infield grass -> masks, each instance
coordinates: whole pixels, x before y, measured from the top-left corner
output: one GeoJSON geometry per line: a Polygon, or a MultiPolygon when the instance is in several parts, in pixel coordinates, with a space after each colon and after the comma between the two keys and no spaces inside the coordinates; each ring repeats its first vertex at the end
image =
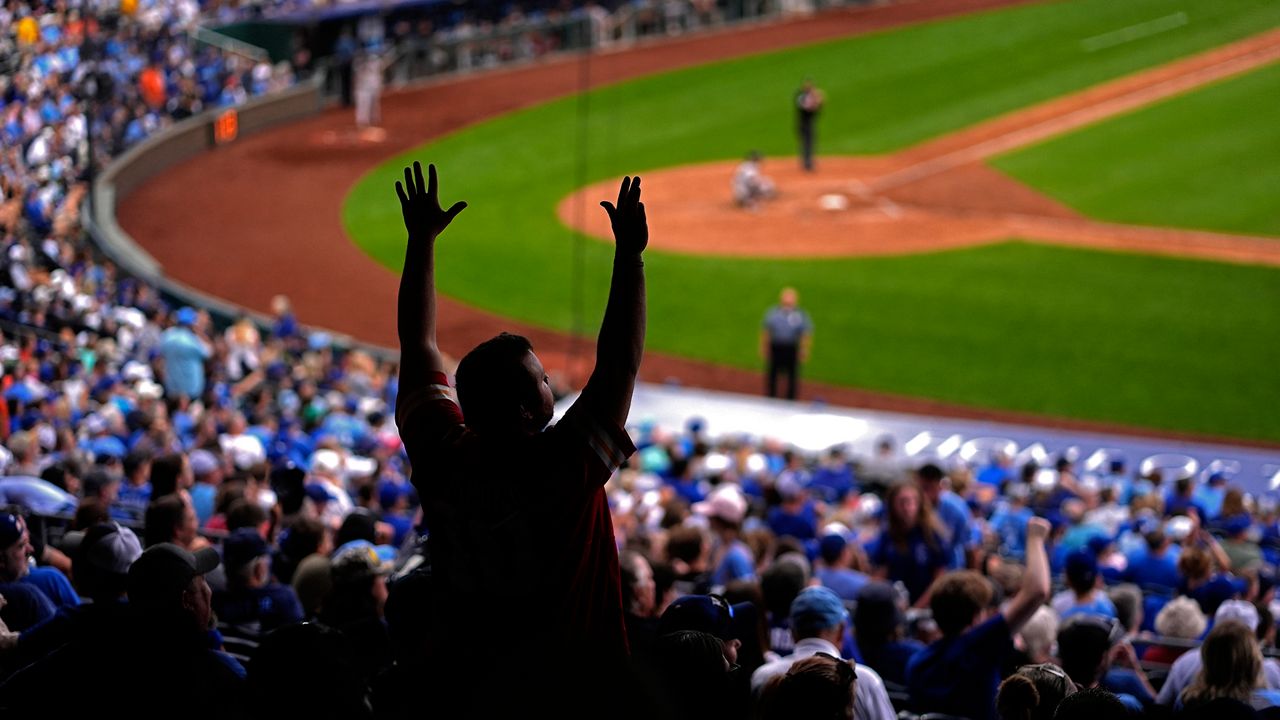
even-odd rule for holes
{"type": "Polygon", "coordinates": [[[1280,64],[1276,64],[998,158],[990,164],[1090,216],[1126,223],[1183,227],[1250,234],[1280,236],[1280,64]]]}
{"type": "MultiPolygon", "coordinates": [[[[774,155],[794,152],[790,98],[800,78],[811,74],[829,95],[817,142],[822,153],[888,152],[970,123],[1280,25],[1280,2],[1224,0],[1189,9],[1187,26],[1094,53],[1083,52],[1081,40],[1185,9],[1165,0],[1081,0],[1022,7],[668,73],[594,91],[586,125],[577,125],[577,98],[566,98],[467,128],[398,157],[369,172],[352,191],[342,211],[346,230],[368,253],[394,270],[401,266],[403,235],[392,186],[402,164],[418,157],[440,165],[444,200],[468,199],[471,206],[441,240],[438,251],[440,291],[471,304],[533,325],[594,334],[603,307],[611,249],[560,226],[554,204],[578,185],[629,172],[736,157],[752,146],[774,155]],[[586,173],[575,171],[582,133],[586,133],[586,173]]],[[[1014,244],[919,256],[855,260],[773,261],[649,253],[649,348],[742,367],[755,367],[759,318],[783,284],[796,284],[818,327],[814,355],[806,378],[970,404],[1280,441],[1280,420],[1252,405],[1280,390],[1279,375],[1262,361],[1280,342],[1280,274],[1274,270],[1014,244]]],[[[659,231],[661,207],[649,209],[659,231]]]]}

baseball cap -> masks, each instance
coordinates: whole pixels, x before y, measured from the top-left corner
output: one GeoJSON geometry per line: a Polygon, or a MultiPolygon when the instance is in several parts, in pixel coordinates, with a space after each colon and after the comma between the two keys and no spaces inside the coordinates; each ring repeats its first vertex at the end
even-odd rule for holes
{"type": "Polygon", "coordinates": [[[1065,566],[1066,577],[1072,585],[1092,585],[1096,580],[1099,571],[1097,560],[1093,553],[1085,551],[1074,551],[1067,556],[1065,566]]]}
{"type": "Polygon", "coordinates": [[[100,571],[117,575],[127,575],[131,566],[141,555],[143,551],[139,540],[133,531],[114,522],[97,523],[86,531],[75,531],[67,533],[64,539],[63,548],[73,557],[73,564],[85,563],[100,571]]]}
{"type": "Polygon", "coordinates": [[[798,594],[791,604],[789,616],[793,629],[801,634],[834,627],[849,620],[849,614],[839,596],[827,587],[807,587],[798,594]]]}
{"type": "Polygon", "coordinates": [[[721,595],[686,595],[673,602],[662,615],[659,621],[658,636],[685,630],[706,632],[726,641],[740,638],[742,623],[746,618],[754,616],[754,606],[749,602],[732,605],[721,595]]]}
{"type": "Polygon", "coordinates": [[[243,567],[257,558],[270,554],[270,548],[255,528],[244,527],[233,531],[223,542],[223,557],[226,567],[231,570],[243,567]]]}
{"type": "Polygon", "coordinates": [[[331,566],[331,576],[334,585],[357,581],[369,577],[390,575],[394,569],[394,563],[381,555],[376,546],[365,540],[355,540],[340,547],[333,555],[331,566]]]}
{"type": "Polygon", "coordinates": [[[25,522],[21,516],[13,513],[0,513],[0,549],[7,549],[19,540],[25,528],[25,522]]]}
{"type": "Polygon", "coordinates": [[[822,537],[819,543],[819,555],[826,563],[834,563],[844,551],[848,543],[843,535],[836,533],[831,533],[822,537]]]}
{"type": "Polygon", "coordinates": [[[1069,617],[1060,627],[1058,634],[1058,644],[1076,647],[1111,647],[1123,640],[1125,633],[1124,626],[1115,619],[1095,614],[1081,613],[1069,617]]]}
{"type": "Polygon", "coordinates": [[[217,551],[209,546],[193,553],[173,543],[160,543],[145,550],[133,563],[128,572],[128,595],[131,603],[145,607],[166,609],[175,603],[175,597],[188,586],[194,577],[208,573],[219,565],[220,561],[217,551]]]}
{"type": "Polygon", "coordinates": [[[742,522],[746,515],[748,503],[741,490],[735,485],[720,485],[704,501],[695,503],[691,506],[694,512],[710,517],[718,518],[728,522],[738,524],[742,522]]]}
{"type": "Polygon", "coordinates": [[[857,603],[854,613],[854,622],[859,627],[875,628],[886,631],[905,623],[905,615],[898,604],[898,595],[893,586],[886,582],[869,582],[861,588],[857,596],[857,603]]]}
{"type": "Polygon", "coordinates": [[[192,307],[183,307],[176,312],[175,317],[176,321],[182,325],[194,325],[197,319],[197,313],[192,307]]]}
{"type": "Polygon", "coordinates": [[[203,449],[195,449],[189,455],[189,463],[193,474],[197,476],[205,476],[217,470],[220,464],[216,456],[210,451],[203,449]]]}
{"type": "Polygon", "coordinates": [[[379,505],[385,510],[390,508],[396,504],[401,498],[409,494],[409,484],[390,480],[386,480],[379,483],[378,488],[379,505]]]}
{"type": "Polygon", "coordinates": [[[1256,631],[1259,623],[1259,615],[1255,606],[1247,601],[1239,600],[1228,600],[1221,603],[1214,615],[1215,625],[1222,622],[1233,621],[1243,624],[1252,631],[1256,631]]]}

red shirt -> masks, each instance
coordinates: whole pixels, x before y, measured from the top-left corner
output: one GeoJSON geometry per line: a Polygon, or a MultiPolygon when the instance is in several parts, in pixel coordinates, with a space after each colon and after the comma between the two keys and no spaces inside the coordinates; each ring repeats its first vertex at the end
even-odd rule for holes
{"type": "Polygon", "coordinates": [[[617,657],[626,653],[617,548],[603,484],[635,449],[625,431],[604,418],[593,417],[584,403],[576,403],[558,424],[535,436],[484,438],[468,428],[443,374],[435,373],[425,388],[401,395],[397,403],[397,425],[413,465],[412,480],[423,503],[433,575],[442,588],[438,630],[445,635],[447,645],[508,640],[515,631],[524,642],[548,642],[617,657]]]}

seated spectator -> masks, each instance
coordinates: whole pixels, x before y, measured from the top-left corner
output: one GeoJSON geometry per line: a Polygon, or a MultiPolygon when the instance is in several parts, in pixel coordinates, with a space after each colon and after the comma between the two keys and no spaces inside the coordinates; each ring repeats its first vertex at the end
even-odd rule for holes
{"type": "Polygon", "coordinates": [[[1116,608],[1104,591],[1096,557],[1090,551],[1075,551],[1067,556],[1065,572],[1068,592],[1054,598],[1053,607],[1063,621],[1075,614],[1083,613],[1116,619],[1116,608]]]}
{"type": "Polygon", "coordinates": [[[1155,586],[1166,589],[1171,595],[1180,583],[1179,562],[1181,546],[1174,544],[1170,536],[1159,529],[1155,529],[1145,534],[1145,548],[1127,555],[1126,569],[1122,575],[1123,579],[1145,589],[1155,586]]]}
{"type": "MultiPolygon", "coordinates": [[[[1157,696],[1157,703],[1167,707],[1172,707],[1182,694],[1200,674],[1203,666],[1203,657],[1201,652],[1185,652],[1174,662],[1157,696]]],[[[1256,633],[1259,626],[1259,617],[1256,609],[1252,604],[1241,601],[1228,601],[1221,604],[1214,616],[1214,626],[1228,622],[1238,622],[1256,633]]],[[[1280,689],[1280,665],[1273,659],[1268,658],[1262,662],[1263,682],[1266,688],[1274,690],[1280,689]]]]}
{"type": "Polygon", "coordinates": [[[263,634],[283,626],[303,621],[302,610],[295,592],[291,587],[272,581],[270,570],[270,548],[257,531],[251,528],[242,528],[234,531],[223,542],[223,561],[226,569],[227,589],[214,592],[212,601],[214,610],[220,622],[238,626],[244,632],[251,634],[263,634]]]}
{"type": "MultiPolygon", "coordinates": [[[[837,595],[825,587],[808,587],[796,596],[790,611],[791,628],[796,641],[793,653],[776,661],[763,665],[751,675],[752,693],[758,698],[765,686],[772,678],[784,674],[800,660],[822,653],[838,658],[842,657],[838,645],[842,643],[849,620],[848,612],[837,595]]],[[[872,668],[864,665],[856,665],[857,680],[855,692],[855,718],[891,718],[896,716],[881,678],[872,668]]]]}
{"type": "Polygon", "coordinates": [[[625,550],[619,554],[623,609],[629,648],[634,659],[646,657],[657,634],[658,618],[655,612],[657,600],[653,569],[645,555],[633,550],[625,550]]]}
{"type": "Polygon", "coordinates": [[[150,546],[162,543],[172,543],[193,551],[209,546],[209,542],[199,535],[198,521],[194,509],[177,493],[158,497],[147,507],[145,528],[146,546],[150,546]]]}
{"type": "Polygon", "coordinates": [[[740,704],[734,700],[730,684],[731,672],[737,668],[724,654],[722,640],[712,634],[693,630],[679,630],[659,636],[654,645],[654,662],[662,716],[680,719],[700,720],[735,717],[728,709],[740,704]]]}
{"type": "Polygon", "coordinates": [[[802,541],[811,541],[816,537],[818,520],[817,510],[807,491],[796,478],[796,473],[783,472],[774,486],[781,504],[770,509],[767,514],[766,524],[777,538],[789,537],[802,541]]]}
{"type": "Polygon", "coordinates": [[[1079,614],[1067,620],[1058,631],[1058,655],[1064,669],[1079,688],[1103,687],[1112,692],[1135,714],[1140,714],[1145,706],[1153,702],[1155,694],[1125,638],[1124,628],[1116,620],[1095,615],[1079,614]],[[1121,691],[1114,687],[1108,687],[1104,682],[1116,656],[1122,657],[1136,674],[1137,682],[1124,687],[1125,691],[1133,689],[1133,693],[1121,691]]]}
{"type": "Polygon", "coordinates": [[[40,659],[73,640],[93,637],[100,638],[103,645],[111,644],[111,635],[127,622],[127,571],[142,553],[142,547],[133,531],[112,522],[98,524],[85,531],[73,531],[65,544],[73,560],[73,572],[77,589],[89,602],[70,608],[61,608],[53,617],[23,633],[20,649],[21,666],[40,659]]]}
{"type": "Polygon", "coordinates": [[[752,150],[736,168],[732,180],[732,188],[735,202],[741,207],[754,210],[762,200],[772,198],[775,193],[775,187],[773,181],[762,174],[760,168],[761,156],[759,152],[752,150]]]}
{"type": "Polygon", "coordinates": [[[1261,549],[1256,540],[1249,538],[1254,523],[1251,515],[1246,512],[1223,519],[1221,523],[1225,536],[1221,543],[1222,548],[1230,561],[1230,566],[1235,573],[1256,573],[1264,561],[1261,549]]]}
{"type": "Polygon", "coordinates": [[[1106,592],[1116,610],[1116,617],[1125,629],[1127,636],[1131,638],[1139,633],[1145,619],[1144,601],[1141,589],[1131,583],[1125,583],[1108,588],[1106,592]]]}
{"type": "Polygon", "coordinates": [[[951,544],[953,556],[949,569],[961,569],[967,566],[967,553],[971,544],[973,517],[972,512],[965,500],[946,486],[947,482],[946,476],[941,467],[933,463],[926,463],[917,470],[917,480],[925,499],[933,508],[937,519],[945,529],[951,544]]]}
{"type": "Polygon", "coordinates": [[[288,717],[309,718],[327,717],[359,720],[372,717],[367,698],[368,689],[350,655],[347,639],[339,632],[314,622],[285,627],[265,637],[255,652],[246,682],[247,692],[254,717],[263,719],[288,717]],[[323,688],[323,692],[310,692],[305,688],[323,688]]]}
{"type": "Polygon", "coordinates": [[[217,719],[242,716],[244,710],[242,694],[244,670],[232,657],[212,648],[209,631],[212,621],[209,587],[203,576],[219,564],[217,552],[209,547],[193,553],[167,542],[149,548],[131,565],[128,576],[130,620],[117,630],[123,640],[111,646],[110,662],[103,662],[101,639],[81,637],[14,675],[0,689],[0,706],[32,717],[46,711],[50,697],[59,697],[58,713],[71,717],[85,717],[101,712],[102,701],[140,678],[147,678],[147,692],[134,694],[130,700],[130,714],[140,717],[168,717],[180,706],[186,717],[217,719]],[[68,677],[76,677],[76,692],[66,693],[68,677]]]}
{"type": "Polygon", "coordinates": [[[939,579],[931,590],[929,604],[942,637],[912,657],[907,666],[907,685],[914,700],[921,709],[975,718],[989,718],[995,714],[994,702],[1003,667],[1014,650],[1013,637],[1049,597],[1050,582],[1045,540],[1049,532],[1048,521],[1035,517],[1028,522],[1025,572],[1022,587],[1003,609],[993,616],[989,614],[993,591],[990,581],[975,572],[963,571],[950,573],[939,579]]]}
{"type": "Polygon", "coordinates": [[[876,569],[876,577],[894,582],[903,582],[907,589],[912,603],[917,604],[927,600],[926,591],[938,576],[951,564],[953,557],[950,540],[918,486],[910,482],[899,482],[890,488],[884,499],[886,511],[880,534],[868,550],[869,560],[876,569]]]}
{"type": "Polygon", "coordinates": [[[710,583],[712,588],[722,588],[730,582],[743,579],[755,579],[755,564],[753,552],[742,539],[742,524],[747,514],[748,502],[737,484],[724,484],[713,490],[706,500],[692,506],[694,511],[707,517],[714,539],[712,546],[710,563],[711,571],[710,583]]]}
{"type": "Polygon", "coordinates": [[[851,565],[857,549],[855,545],[849,542],[842,533],[827,533],[819,542],[819,561],[814,570],[814,575],[824,586],[829,588],[846,601],[856,600],[859,593],[870,580],[866,574],[853,569],[851,565]]]}
{"type": "Polygon", "coordinates": [[[29,559],[32,547],[25,520],[22,516],[12,513],[0,513],[0,595],[5,596],[8,602],[4,608],[0,608],[0,616],[11,631],[22,631],[48,619],[56,613],[57,607],[40,586],[29,579],[32,567],[29,559]]]}
{"type": "Polygon", "coordinates": [[[348,639],[353,662],[360,670],[367,681],[391,663],[390,640],[382,617],[388,593],[386,579],[393,569],[391,564],[381,559],[373,545],[365,541],[355,541],[336,550],[331,565],[332,588],[325,598],[319,612],[321,622],[342,632],[348,639]]]}
{"type": "Polygon", "coordinates": [[[1079,690],[1063,699],[1054,715],[1055,720],[1125,720],[1130,717],[1129,709],[1113,694],[1098,687],[1079,690]]]}
{"type": "Polygon", "coordinates": [[[777,559],[763,572],[761,580],[761,588],[764,599],[767,625],[769,629],[769,649],[780,656],[791,654],[796,646],[790,623],[790,608],[797,595],[809,584],[809,578],[804,565],[777,559]]]}
{"type": "Polygon", "coordinates": [[[1058,616],[1049,606],[1040,606],[1015,637],[1015,641],[1030,666],[1052,661],[1055,657],[1054,650],[1060,625],[1058,616]]]}
{"type": "Polygon", "coordinates": [[[857,603],[853,617],[855,641],[863,662],[879,673],[884,680],[900,685],[905,684],[906,666],[911,657],[925,646],[921,642],[905,637],[905,616],[894,587],[882,582],[872,582],[863,587],[856,599],[857,603]]]}
{"type": "MultiPolygon", "coordinates": [[[[696,630],[719,638],[723,644],[722,653],[731,665],[738,665],[738,650],[741,646],[741,637],[744,631],[749,632],[750,628],[745,626],[748,608],[747,604],[731,605],[720,595],[690,595],[679,598],[664,611],[659,620],[656,633],[658,637],[680,631],[696,630]]],[[[754,618],[754,608],[749,614],[754,618]]]]}
{"type": "Polygon", "coordinates": [[[1223,621],[1215,624],[1200,649],[1201,669],[1196,678],[1179,696],[1179,705],[1191,710],[1215,700],[1228,699],[1251,705],[1256,711],[1280,705],[1280,691],[1263,687],[1262,656],[1253,630],[1243,623],[1232,621],[1223,621]]]}
{"type": "Polygon", "coordinates": [[[317,519],[303,516],[295,516],[282,531],[278,539],[278,550],[274,556],[272,566],[274,575],[282,582],[291,583],[296,569],[302,560],[313,554],[319,554],[327,557],[334,549],[332,540],[327,528],[317,519]]]}
{"type": "Polygon", "coordinates": [[[857,672],[853,663],[824,653],[819,653],[796,662],[785,674],[772,678],[761,693],[761,716],[763,720],[790,718],[798,720],[850,720],[854,718],[854,702],[856,695],[857,672]]]}
{"type": "MultiPolygon", "coordinates": [[[[1193,641],[1199,639],[1204,633],[1209,622],[1197,602],[1185,596],[1179,596],[1165,605],[1156,618],[1155,624],[1157,633],[1161,636],[1176,640],[1193,641]]],[[[1146,647],[1142,660],[1153,663],[1172,664],[1188,650],[1187,646],[1160,645],[1153,644],[1146,647]]]]}
{"type": "Polygon", "coordinates": [[[1001,720],[1051,720],[1063,700],[1077,691],[1075,684],[1060,667],[1051,663],[1024,665],[1001,683],[996,698],[996,706],[1001,720]]]}

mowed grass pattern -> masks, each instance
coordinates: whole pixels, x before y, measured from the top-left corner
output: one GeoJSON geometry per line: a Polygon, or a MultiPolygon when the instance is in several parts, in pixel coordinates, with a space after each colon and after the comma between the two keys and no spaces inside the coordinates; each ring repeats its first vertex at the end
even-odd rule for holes
{"type": "MultiPolygon", "coordinates": [[[[607,289],[611,248],[565,229],[554,216],[555,203],[577,185],[630,172],[735,157],[752,146],[774,155],[794,152],[790,98],[801,76],[813,75],[829,96],[819,130],[819,148],[825,153],[872,153],[893,150],[1013,109],[1257,32],[1280,22],[1280,3],[1229,0],[1190,12],[1191,23],[1177,30],[1096,53],[1082,52],[1081,39],[1184,9],[1171,2],[1084,0],[1023,7],[678,71],[592,92],[589,120],[578,127],[578,98],[563,99],[470,127],[374,168],[352,191],[342,213],[347,232],[370,254],[394,270],[401,265],[404,239],[392,186],[402,164],[418,157],[440,165],[445,202],[466,198],[471,204],[438,246],[440,290],[468,303],[538,326],[594,333],[607,289]],[[587,158],[585,178],[575,170],[583,132],[587,158]]],[[[1199,334],[1159,332],[1137,343],[1132,331],[1153,321],[1182,324],[1208,306],[1189,292],[1168,292],[1160,272],[1177,265],[1181,279],[1209,294],[1277,284],[1272,270],[1135,258],[1144,275],[1135,285],[1112,255],[1014,245],[934,255],[875,260],[771,261],[649,253],[649,348],[742,367],[755,367],[759,318],[783,284],[796,284],[819,329],[807,378],[994,407],[1280,440],[1280,421],[1238,416],[1240,402],[1200,391],[1206,377],[1250,378],[1242,367],[1189,339],[1199,334]],[[1132,302],[1112,302],[1096,288],[1141,288],[1154,283],[1145,315],[1132,302]],[[1146,388],[1177,386],[1190,394],[1181,401],[1152,390],[1117,391],[1133,383],[1146,388]],[[1067,372],[1081,342],[1086,372],[1067,372]]],[[[1255,354],[1280,339],[1273,326],[1266,332],[1233,336],[1234,349],[1255,354]]],[[[661,207],[650,210],[654,232],[661,232],[661,207]]]]}
{"type": "Polygon", "coordinates": [[[1093,217],[1127,223],[1182,227],[1250,234],[1280,236],[1280,64],[1276,64],[996,159],[992,165],[1093,217]]]}

